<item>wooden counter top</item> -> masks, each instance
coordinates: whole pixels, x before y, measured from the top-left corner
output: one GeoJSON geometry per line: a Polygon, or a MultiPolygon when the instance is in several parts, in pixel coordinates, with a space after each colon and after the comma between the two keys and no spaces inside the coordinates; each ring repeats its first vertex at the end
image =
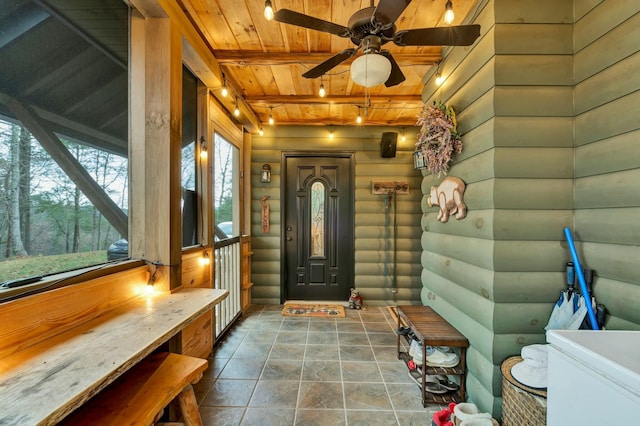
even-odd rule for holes
{"type": "Polygon", "coordinates": [[[59,421],[169,339],[178,333],[200,315],[227,297],[229,291],[203,288],[187,288],[173,294],[160,293],[135,297],[122,306],[74,328],[0,360],[0,425],[20,425],[53,424],[59,421]]]}

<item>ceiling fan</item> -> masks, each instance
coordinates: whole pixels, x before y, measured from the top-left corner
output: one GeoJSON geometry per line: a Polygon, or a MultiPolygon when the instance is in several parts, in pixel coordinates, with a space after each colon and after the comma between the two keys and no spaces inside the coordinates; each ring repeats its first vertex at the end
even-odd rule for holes
{"type": "Polygon", "coordinates": [[[387,88],[402,83],[406,78],[389,51],[381,48],[388,41],[400,46],[469,46],[480,36],[480,25],[464,25],[444,27],[425,28],[396,31],[395,22],[412,0],[380,0],[376,7],[371,0],[371,6],[355,12],[349,19],[347,27],[287,9],[279,9],[274,16],[276,21],[336,35],[345,38],[349,38],[357,47],[344,50],[304,73],[304,78],[318,78],[357,53],[362,48],[362,55],[352,63],[352,78],[358,84],[369,87],[384,83],[387,88]]]}

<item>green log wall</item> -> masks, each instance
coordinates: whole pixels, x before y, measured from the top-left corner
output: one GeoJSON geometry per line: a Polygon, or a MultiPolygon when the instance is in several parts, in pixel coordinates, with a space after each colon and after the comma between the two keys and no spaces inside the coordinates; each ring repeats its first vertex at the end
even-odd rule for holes
{"type": "Polygon", "coordinates": [[[471,49],[456,48],[446,52],[440,68],[448,80],[438,89],[431,74],[425,75],[424,101],[442,100],[458,111],[459,130],[463,133],[464,151],[454,162],[449,174],[463,179],[468,184],[465,199],[469,211],[466,219],[443,224],[436,221],[437,208],[428,208],[426,201],[431,185],[436,185],[443,179],[426,174],[423,179],[422,298],[470,339],[468,388],[471,400],[497,417],[501,417],[501,362],[509,356],[519,354],[521,346],[545,341],[544,331],[552,306],[564,284],[563,269],[569,255],[562,228],[572,227],[582,261],[596,272],[593,295],[609,309],[608,329],[639,329],[640,276],[636,262],[640,257],[640,225],[637,219],[640,212],[640,146],[638,142],[640,102],[640,3],[636,1],[491,0],[480,2],[474,21],[482,26],[481,37],[471,49]]]}
{"type": "Polygon", "coordinates": [[[335,138],[328,139],[328,126],[276,126],[265,128],[265,136],[252,136],[251,184],[252,261],[252,302],[256,304],[279,304],[281,295],[281,177],[280,173],[282,155],[286,152],[353,152],[355,167],[355,287],[359,289],[366,304],[378,306],[401,304],[420,304],[421,283],[420,278],[421,231],[420,227],[421,175],[411,167],[417,128],[404,128],[406,141],[401,141],[402,128],[355,126],[347,127],[333,126],[335,138]],[[410,191],[408,195],[397,195],[397,222],[398,242],[396,267],[398,293],[392,293],[391,281],[393,273],[393,216],[385,217],[384,196],[372,194],[372,180],[409,181],[410,191]],[[381,158],[380,153],[381,132],[394,131],[399,132],[396,158],[381,158]],[[261,199],[265,195],[270,197],[268,201],[271,217],[270,234],[263,234],[260,223],[261,199]],[[272,166],[272,181],[268,185],[259,181],[259,171],[266,162],[272,166]],[[385,258],[387,266],[385,275],[385,258]]]}

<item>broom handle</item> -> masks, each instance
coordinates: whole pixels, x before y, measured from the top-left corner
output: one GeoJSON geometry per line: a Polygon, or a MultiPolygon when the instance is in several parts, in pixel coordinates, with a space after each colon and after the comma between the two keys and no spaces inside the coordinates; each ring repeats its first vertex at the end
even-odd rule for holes
{"type": "Polygon", "coordinates": [[[569,228],[564,228],[564,232],[570,249],[571,255],[573,259],[575,272],[578,278],[582,294],[584,298],[587,309],[587,313],[589,317],[592,329],[595,330],[599,330],[599,326],[594,312],[588,288],[584,276],[583,272],[575,247],[571,232],[569,228]]]}

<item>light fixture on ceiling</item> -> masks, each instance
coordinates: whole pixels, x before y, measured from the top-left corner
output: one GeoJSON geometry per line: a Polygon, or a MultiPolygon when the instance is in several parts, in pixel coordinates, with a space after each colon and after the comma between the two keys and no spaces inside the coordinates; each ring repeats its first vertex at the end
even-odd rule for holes
{"type": "Polygon", "coordinates": [[[235,106],[234,113],[235,117],[239,117],[240,115],[240,111],[238,101],[238,96],[236,96],[235,101],[235,106]]]}
{"type": "Polygon", "coordinates": [[[259,135],[262,136],[264,135],[264,131],[263,128],[262,123],[260,123],[259,130],[259,135]]]}
{"type": "Polygon", "coordinates": [[[319,97],[325,97],[326,95],[326,91],[323,82],[322,75],[320,81],[319,93],[319,97]]]}
{"type": "Polygon", "coordinates": [[[360,112],[361,110],[360,106],[358,106],[358,115],[356,121],[358,124],[362,123],[362,119],[363,120],[360,112]]]}
{"type": "Polygon", "coordinates": [[[222,73],[223,83],[222,90],[221,88],[221,93],[222,97],[227,97],[228,95],[228,91],[226,77],[224,73],[222,73]]]}
{"type": "Polygon", "coordinates": [[[328,137],[330,138],[328,139],[333,139],[334,137],[333,127],[334,126],[330,125],[330,129],[328,137]]]}
{"type": "Polygon", "coordinates": [[[270,0],[266,0],[265,2],[264,15],[265,19],[269,21],[273,19],[274,17],[274,13],[271,1],[270,0]]]}
{"type": "Polygon", "coordinates": [[[405,132],[405,128],[403,126],[402,130],[401,139],[402,142],[405,142],[406,140],[405,132]]]}
{"type": "Polygon", "coordinates": [[[272,112],[273,107],[270,107],[270,114],[268,120],[269,124],[272,125],[275,123],[275,122],[272,112]]]}
{"type": "Polygon", "coordinates": [[[455,16],[453,10],[452,1],[448,0],[446,4],[445,9],[444,20],[445,24],[450,25],[452,24],[455,18],[455,16]]]}
{"type": "Polygon", "coordinates": [[[361,42],[365,46],[363,49],[363,54],[354,60],[350,69],[352,80],[358,85],[366,87],[372,87],[386,82],[391,74],[391,61],[386,57],[378,53],[380,49],[381,42],[379,37],[375,36],[368,36],[361,42]]]}

